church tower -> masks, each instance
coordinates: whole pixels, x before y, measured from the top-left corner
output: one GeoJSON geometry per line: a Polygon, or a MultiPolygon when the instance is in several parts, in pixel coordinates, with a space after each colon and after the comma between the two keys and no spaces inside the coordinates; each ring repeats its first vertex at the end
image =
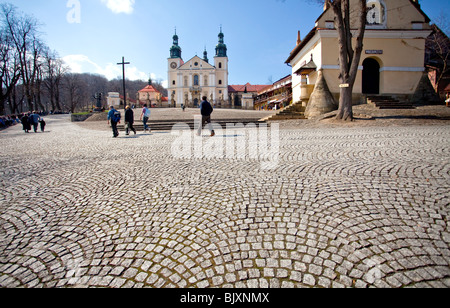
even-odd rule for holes
{"type": "Polygon", "coordinates": [[[170,50],[170,57],[173,58],[181,58],[181,54],[182,52],[181,48],[178,43],[178,40],[179,38],[175,30],[175,34],[173,37],[173,45],[170,50]]]}
{"type": "Polygon", "coordinates": [[[227,104],[228,100],[228,66],[227,47],[224,41],[224,35],[222,31],[222,26],[220,32],[218,36],[218,44],[216,47],[216,55],[214,59],[216,71],[215,70],[216,89],[216,93],[215,98],[219,105],[227,104]]]}
{"type": "Polygon", "coordinates": [[[206,46],[205,49],[203,53],[203,60],[208,63],[209,63],[208,54],[206,50],[206,46]]]}
{"type": "Polygon", "coordinates": [[[227,47],[225,43],[224,45],[224,33],[223,35],[222,30],[221,28],[219,35],[218,34],[219,39],[219,43],[216,47],[216,57],[227,57],[227,47]]]}
{"type": "Polygon", "coordinates": [[[173,44],[170,50],[170,56],[168,59],[168,79],[169,83],[168,88],[169,101],[169,105],[175,106],[178,102],[182,102],[182,92],[177,90],[178,85],[181,83],[181,77],[178,76],[178,69],[184,64],[183,60],[181,56],[183,51],[179,45],[179,38],[175,29],[175,34],[173,37],[173,44]]]}
{"type": "Polygon", "coordinates": [[[170,57],[168,60],[169,70],[169,81],[172,73],[174,72],[184,63],[181,56],[182,52],[182,50],[178,42],[179,38],[175,30],[175,34],[173,37],[173,45],[170,49],[170,57]]]}

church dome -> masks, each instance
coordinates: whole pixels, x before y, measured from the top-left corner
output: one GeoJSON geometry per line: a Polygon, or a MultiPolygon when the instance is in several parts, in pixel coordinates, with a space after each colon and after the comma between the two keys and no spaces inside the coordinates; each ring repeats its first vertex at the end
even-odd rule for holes
{"type": "Polygon", "coordinates": [[[227,57],[227,47],[225,43],[224,45],[224,35],[221,30],[218,36],[219,38],[219,43],[216,47],[216,57],[227,57]]]}
{"type": "Polygon", "coordinates": [[[182,52],[181,48],[178,44],[178,40],[179,38],[177,34],[175,32],[175,35],[173,37],[173,45],[170,50],[170,57],[173,58],[181,58],[181,52],[182,52]]]}

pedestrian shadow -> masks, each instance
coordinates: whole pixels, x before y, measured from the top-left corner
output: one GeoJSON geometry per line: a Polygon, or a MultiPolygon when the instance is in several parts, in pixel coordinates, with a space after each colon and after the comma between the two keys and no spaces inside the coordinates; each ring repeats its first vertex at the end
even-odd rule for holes
{"type": "Polygon", "coordinates": [[[133,135],[128,136],[124,135],[126,136],[122,136],[121,139],[137,139],[141,137],[143,135],[135,135],[131,136],[133,135]]]}
{"type": "Polygon", "coordinates": [[[213,137],[212,137],[209,135],[204,135],[198,136],[196,137],[207,138],[230,138],[245,137],[245,135],[240,135],[236,134],[234,135],[216,135],[213,137]]]}
{"type": "Polygon", "coordinates": [[[389,120],[391,119],[396,120],[403,119],[422,120],[437,120],[446,121],[450,120],[450,117],[446,116],[426,115],[392,115],[390,116],[374,116],[373,119],[378,120],[389,120]]]}

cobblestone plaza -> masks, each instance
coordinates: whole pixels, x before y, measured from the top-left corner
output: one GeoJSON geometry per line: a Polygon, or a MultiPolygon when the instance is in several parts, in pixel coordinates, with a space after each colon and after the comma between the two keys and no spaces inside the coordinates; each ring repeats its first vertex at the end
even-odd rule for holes
{"type": "MultiPolygon", "coordinates": [[[[262,170],[258,161],[247,159],[236,160],[212,158],[175,159],[171,154],[171,147],[176,137],[165,131],[113,139],[110,131],[91,130],[70,123],[65,115],[47,118],[49,133],[26,134],[17,126],[0,133],[0,287],[199,287],[238,287],[261,288],[314,287],[450,287],[449,193],[450,189],[450,129],[448,125],[387,126],[296,129],[281,129],[279,161],[276,170],[262,170]]],[[[236,138],[218,134],[217,138],[236,138]]]]}

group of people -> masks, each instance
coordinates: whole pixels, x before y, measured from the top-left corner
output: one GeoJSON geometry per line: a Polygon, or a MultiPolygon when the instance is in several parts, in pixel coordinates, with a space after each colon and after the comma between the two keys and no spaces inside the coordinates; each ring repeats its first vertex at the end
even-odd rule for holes
{"type": "Polygon", "coordinates": [[[15,115],[7,115],[9,116],[4,116],[0,117],[0,130],[5,129],[9,127],[17,124],[20,123],[20,119],[15,115]]]}
{"type": "MultiPolygon", "coordinates": [[[[212,105],[207,101],[207,97],[203,96],[200,108],[201,113],[202,117],[202,123],[197,133],[198,136],[200,136],[203,125],[208,124],[211,133],[211,137],[215,136],[215,133],[212,127],[211,120],[211,115],[214,111],[212,105]]],[[[110,110],[107,117],[108,123],[111,127],[113,132],[113,138],[117,138],[119,135],[118,127],[117,126],[121,121],[121,113],[114,108],[114,106],[110,106],[110,110]]],[[[130,106],[126,106],[125,111],[125,128],[127,137],[132,130],[136,136],[137,131],[134,127],[134,113],[130,106]]],[[[144,132],[150,131],[150,128],[148,124],[149,119],[151,115],[151,111],[145,103],[140,118],[143,122],[144,126],[144,132]]]]}
{"type": "Polygon", "coordinates": [[[29,133],[32,129],[36,134],[40,125],[40,131],[44,133],[46,124],[45,120],[35,111],[32,112],[24,113],[18,116],[12,115],[0,117],[0,130],[21,123],[25,133],[29,133]]]}
{"type": "Polygon", "coordinates": [[[21,118],[21,122],[25,133],[28,133],[33,129],[36,134],[38,130],[39,125],[40,127],[41,132],[44,132],[45,130],[46,123],[44,119],[35,111],[32,112],[23,114],[21,118]]]}

